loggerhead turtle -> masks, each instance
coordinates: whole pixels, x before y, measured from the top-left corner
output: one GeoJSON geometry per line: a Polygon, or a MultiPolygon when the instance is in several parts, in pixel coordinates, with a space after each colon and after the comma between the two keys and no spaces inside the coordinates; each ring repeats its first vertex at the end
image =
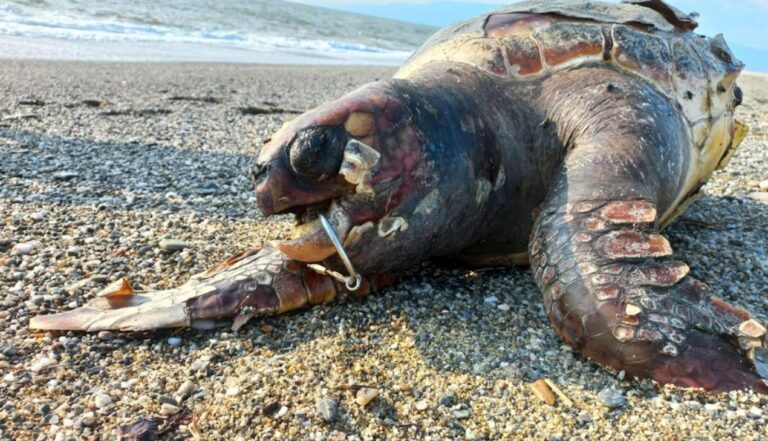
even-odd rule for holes
{"type": "Polygon", "coordinates": [[[543,294],[546,312],[555,331],[580,353],[605,366],[662,382],[719,391],[747,388],[767,391],[766,328],[746,312],[719,300],[707,286],[689,276],[689,266],[673,258],[670,244],[659,232],[683,210],[715,170],[724,167],[747,132],[732,116],[743,96],[735,81],[743,67],[720,36],[710,39],[693,33],[696,20],[659,0],[632,0],[619,4],[565,0],[518,3],[438,31],[390,80],[371,83],[336,101],[321,106],[287,123],[262,149],[253,171],[259,204],[265,215],[291,212],[296,215],[295,239],[235,256],[177,289],[147,293],[133,292],[127,282],[73,311],[32,318],[31,328],[53,330],[145,330],[169,327],[210,327],[229,317],[237,329],[251,318],[319,304],[354,290],[362,296],[392,281],[387,275],[432,258],[452,258],[475,268],[529,263],[543,294]],[[355,268],[366,277],[361,280],[342,275],[344,249],[355,268]]]}

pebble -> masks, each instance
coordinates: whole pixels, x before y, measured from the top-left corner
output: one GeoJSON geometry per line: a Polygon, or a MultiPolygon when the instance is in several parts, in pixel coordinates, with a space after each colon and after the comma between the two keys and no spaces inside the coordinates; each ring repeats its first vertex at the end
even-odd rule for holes
{"type": "Polygon", "coordinates": [[[226,396],[234,397],[240,394],[240,389],[237,387],[230,387],[225,391],[226,396]]]}
{"type": "Polygon", "coordinates": [[[73,179],[79,176],[79,173],[73,171],[63,170],[64,171],[55,172],[52,176],[55,180],[66,181],[73,179]]]}
{"type": "Polygon", "coordinates": [[[379,391],[377,389],[364,387],[358,390],[356,394],[356,400],[357,404],[363,407],[367,406],[367,405],[379,395],[379,391]]]}
{"type": "Polygon", "coordinates": [[[757,419],[758,418],[762,418],[763,411],[759,408],[754,406],[749,409],[748,413],[748,417],[757,419]]]}
{"type": "Polygon", "coordinates": [[[29,370],[35,373],[39,372],[49,367],[57,364],[56,360],[51,359],[47,357],[43,356],[38,358],[30,365],[29,370]]]}
{"type": "Polygon", "coordinates": [[[94,405],[99,409],[103,409],[110,405],[112,401],[111,397],[105,394],[99,394],[94,397],[94,405]]]}
{"type": "Polygon", "coordinates": [[[274,419],[279,419],[286,415],[288,413],[288,409],[287,406],[282,406],[273,416],[274,419]]]}
{"type": "Polygon", "coordinates": [[[510,305],[506,304],[507,303],[503,303],[498,305],[497,304],[497,309],[505,312],[510,310],[511,309],[510,305]]]}
{"type": "Polygon", "coordinates": [[[20,243],[14,246],[11,251],[11,255],[20,255],[22,256],[31,254],[36,248],[40,245],[39,242],[26,242],[24,243],[20,243]]]}
{"type": "Polygon", "coordinates": [[[708,403],[704,405],[704,409],[707,413],[712,414],[714,414],[720,411],[720,404],[718,403],[708,403]]]}
{"type": "Polygon", "coordinates": [[[113,332],[109,331],[100,331],[97,335],[97,337],[101,340],[109,340],[113,339],[115,335],[113,332]]]}
{"type": "Polygon", "coordinates": [[[447,395],[443,395],[438,401],[438,404],[442,406],[449,407],[450,407],[456,404],[456,399],[455,395],[451,394],[447,395]]]}
{"type": "Polygon", "coordinates": [[[484,298],[484,303],[493,304],[497,303],[498,302],[498,298],[495,296],[491,296],[484,298]]]}
{"type": "Polygon", "coordinates": [[[755,200],[762,203],[768,204],[768,192],[753,192],[749,194],[750,197],[755,200]]]}
{"type": "Polygon", "coordinates": [[[337,419],[338,415],[339,407],[338,402],[334,399],[329,397],[325,397],[316,403],[316,409],[326,423],[333,423],[337,419]]]}
{"type": "Polygon", "coordinates": [[[178,401],[173,397],[169,395],[160,395],[158,398],[158,403],[161,404],[165,403],[170,404],[176,406],[178,406],[178,401]]]}
{"type": "Polygon", "coordinates": [[[84,413],[81,418],[81,423],[82,421],[83,426],[90,427],[94,426],[97,422],[97,418],[94,412],[90,411],[84,413]]]}
{"type": "Polygon", "coordinates": [[[180,410],[181,409],[177,406],[169,403],[162,403],[160,409],[160,414],[164,416],[169,416],[177,414],[180,410]]]}
{"type": "Polygon", "coordinates": [[[394,386],[394,390],[397,392],[409,392],[413,389],[412,388],[409,384],[403,383],[399,383],[394,386]]]}
{"type": "Polygon", "coordinates": [[[611,409],[619,408],[625,405],[626,399],[624,395],[620,392],[613,388],[603,388],[598,394],[598,398],[603,405],[611,409]]]}
{"type": "Polygon", "coordinates": [[[427,410],[429,407],[429,405],[427,401],[425,400],[420,400],[422,401],[418,401],[415,405],[416,410],[421,411],[427,410]]]}
{"type": "Polygon", "coordinates": [[[159,248],[164,251],[169,252],[173,252],[180,251],[184,249],[189,248],[193,245],[185,241],[174,239],[164,239],[159,242],[159,248]]]}
{"type": "Polygon", "coordinates": [[[768,190],[768,180],[764,180],[760,182],[759,181],[758,187],[762,190],[768,190]]]}
{"type": "Polygon", "coordinates": [[[196,384],[191,381],[187,380],[187,381],[183,382],[176,392],[176,396],[184,399],[193,393],[196,388],[196,384]]]}
{"type": "Polygon", "coordinates": [[[167,339],[168,345],[176,347],[181,346],[182,342],[182,339],[178,337],[171,337],[167,339]]]}
{"type": "Polygon", "coordinates": [[[453,417],[458,420],[465,419],[469,418],[471,415],[471,411],[468,409],[457,409],[452,412],[453,417]]]}

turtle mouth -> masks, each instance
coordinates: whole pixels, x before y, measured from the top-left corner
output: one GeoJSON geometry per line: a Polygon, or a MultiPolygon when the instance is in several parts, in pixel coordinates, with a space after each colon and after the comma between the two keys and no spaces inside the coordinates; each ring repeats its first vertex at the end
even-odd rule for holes
{"type": "Polygon", "coordinates": [[[292,259],[303,262],[318,262],[326,259],[336,253],[333,243],[323,227],[319,217],[321,213],[327,218],[339,240],[344,242],[353,224],[352,218],[343,207],[341,201],[337,198],[305,206],[294,207],[291,211],[295,214],[295,222],[292,233],[292,239],[276,243],[275,245],[283,254],[292,259]]]}

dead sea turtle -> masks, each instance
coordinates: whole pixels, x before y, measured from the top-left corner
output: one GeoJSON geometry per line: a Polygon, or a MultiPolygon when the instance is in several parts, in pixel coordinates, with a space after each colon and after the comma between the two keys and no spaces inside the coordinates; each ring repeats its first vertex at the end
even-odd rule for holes
{"type": "Polygon", "coordinates": [[[362,296],[390,282],[388,275],[432,258],[451,258],[477,268],[529,263],[544,297],[546,312],[556,332],[580,353],[605,366],[661,382],[720,391],[744,388],[766,391],[766,329],[748,313],[719,300],[707,286],[689,276],[689,266],[673,258],[669,242],[658,232],[683,210],[715,170],[725,166],[747,130],[732,117],[743,96],[735,81],[743,67],[720,36],[710,39],[694,34],[695,19],[658,0],[633,0],[621,4],[562,0],[522,2],[439,31],[390,80],[371,83],[344,97],[313,110],[286,124],[262,149],[254,169],[258,202],[265,215],[292,212],[297,217],[296,239],[235,256],[177,289],[147,293],[132,292],[129,285],[112,289],[80,309],[31,319],[31,328],[55,330],[144,330],[168,327],[210,327],[229,317],[237,328],[255,316],[270,315],[325,302],[353,290],[362,296]],[[354,268],[366,277],[358,280],[340,275],[354,268]],[[354,266],[342,264],[344,248],[354,266]],[[339,238],[336,247],[328,228],[339,238]]]}

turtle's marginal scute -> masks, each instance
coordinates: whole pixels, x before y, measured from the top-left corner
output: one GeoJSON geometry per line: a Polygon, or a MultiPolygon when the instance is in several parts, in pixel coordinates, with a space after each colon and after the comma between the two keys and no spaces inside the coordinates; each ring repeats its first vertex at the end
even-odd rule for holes
{"type": "Polygon", "coordinates": [[[623,0],[623,3],[633,4],[649,8],[659,13],[667,20],[679,29],[687,31],[694,31],[698,26],[698,24],[692,16],[683,12],[660,0],[623,0]]]}

